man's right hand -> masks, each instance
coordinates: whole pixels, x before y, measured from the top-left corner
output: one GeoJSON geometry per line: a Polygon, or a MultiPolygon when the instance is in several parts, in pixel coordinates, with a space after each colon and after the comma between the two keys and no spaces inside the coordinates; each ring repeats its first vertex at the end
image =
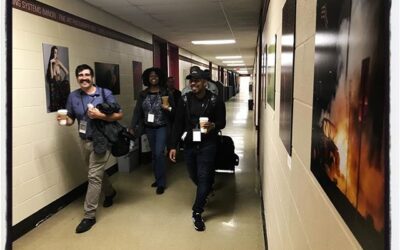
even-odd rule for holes
{"type": "Polygon", "coordinates": [[[172,162],[176,163],[176,149],[171,149],[169,152],[169,157],[172,162]]]}
{"type": "MultiPolygon", "coordinates": [[[[66,119],[67,117],[66,122],[66,126],[71,126],[74,122],[74,120],[73,120],[69,117],[67,115],[66,119]]],[[[64,118],[62,115],[57,114],[56,118],[57,122],[58,122],[64,118]]]]}

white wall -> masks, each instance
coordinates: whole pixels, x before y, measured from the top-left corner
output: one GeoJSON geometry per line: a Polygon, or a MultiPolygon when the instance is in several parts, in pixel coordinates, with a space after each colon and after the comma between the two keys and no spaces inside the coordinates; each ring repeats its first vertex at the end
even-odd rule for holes
{"type": "Polygon", "coordinates": [[[344,222],[311,172],[310,168],[311,148],[312,111],[313,93],[315,21],[316,13],[316,0],[297,0],[294,87],[293,128],[292,157],[289,157],[279,136],[279,123],[281,70],[280,65],[281,54],[282,10],[286,0],[271,0],[263,33],[263,49],[276,33],[278,37],[277,46],[277,57],[275,111],[268,105],[266,109],[261,109],[263,119],[260,123],[261,131],[264,131],[262,147],[260,153],[261,161],[264,162],[262,179],[268,243],[269,249],[361,249],[360,245],[344,222]]]}
{"type": "MultiPolygon", "coordinates": [[[[42,49],[42,43],[58,45],[69,48],[69,62],[71,90],[78,88],[74,75],[75,67],[79,64],[86,63],[94,67],[94,62],[100,62],[120,64],[120,79],[121,95],[116,96],[123,109],[125,115],[122,123],[126,125],[130,122],[133,108],[132,61],[141,61],[144,69],[152,66],[152,52],[59,23],[15,9],[13,9],[13,90],[13,188],[13,217],[12,224],[14,225],[68,192],[87,180],[86,165],[83,161],[78,144],[79,139],[76,127],[59,127],[55,120],[55,113],[46,113],[46,101],[42,49]]],[[[45,1],[45,3],[103,25],[149,42],[152,36],[80,1],[73,0],[65,1],[45,1]]],[[[111,159],[108,163],[109,167],[115,163],[115,159],[111,159]]]]}
{"type": "Polygon", "coordinates": [[[218,69],[217,69],[213,67],[211,72],[211,76],[212,80],[217,81],[218,81],[218,69]]]}
{"type": "Polygon", "coordinates": [[[179,89],[182,90],[186,85],[188,80],[186,80],[186,76],[189,74],[189,70],[192,65],[191,63],[181,60],[179,60],[179,78],[180,80],[179,85],[179,89]]]}
{"type": "MultiPolygon", "coordinates": [[[[208,69],[208,67],[201,66],[181,60],[179,60],[179,72],[180,82],[179,89],[182,90],[187,82],[186,77],[189,73],[190,67],[193,66],[198,66],[202,69],[208,69]]],[[[181,55],[207,65],[209,64],[209,61],[190,53],[189,51],[179,48],[179,55],[181,55]]]]}

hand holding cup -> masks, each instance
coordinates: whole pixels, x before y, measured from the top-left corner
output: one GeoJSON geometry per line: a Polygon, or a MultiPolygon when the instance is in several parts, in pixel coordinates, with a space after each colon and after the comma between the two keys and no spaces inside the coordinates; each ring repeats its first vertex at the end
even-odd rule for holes
{"type": "Polygon", "coordinates": [[[167,110],[167,108],[168,110],[170,106],[169,101],[169,96],[163,96],[161,97],[162,99],[162,108],[167,110]]]}
{"type": "Polygon", "coordinates": [[[208,119],[209,121],[208,117],[199,117],[199,121],[200,129],[201,133],[207,133],[208,131],[208,119]]]}
{"type": "Polygon", "coordinates": [[[67,116],[68,110],[64,109],[59,109],[57,112],[58,116],[57,114],[57,120],[59,124],[59,125],[63,126],[66,126],[67,124],[67,116]]]}

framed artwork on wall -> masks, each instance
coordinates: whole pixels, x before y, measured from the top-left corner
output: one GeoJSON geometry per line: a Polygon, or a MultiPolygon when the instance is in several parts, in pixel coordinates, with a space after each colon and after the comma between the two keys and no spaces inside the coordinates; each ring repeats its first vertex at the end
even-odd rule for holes
{"type": "Polygon", "coordinates": [[[134,100],[137,100],[141,91],[142,91],[143,87],[142,78],[141,80],[142,72],[142,63],[137,61],[132,61],[133,79],[133,92],[134,100]]]}
{"type": "Polygon", "coordinates": [[[294,49],[295,35],[296,6],[296,0],[287,0],[283,8],[282,21],[282,31],[281,44],[282,48],[281,53],[281,79],[280,102],[280,114],[279,135],[287,152],[291,157],[292,151],[292,133],[293,111],[293,93],[294,71],[294,59],[295,53],[294,49]]]}
{"type": "Polygon", "coordinates": [[[276,72],[276,45],[277,37],[275,34],[272,41],[268,46],[267,49],[267,102],[271,107],[274,111],[275,109],[275,92],[276,72]]]}
{"type": "Polygon", "coordinates": [[[267,56],[267,45],[264,46],[262,55],[261,75],[261,90],[260,88],[261,94],[261,104],[263,104],[264,108],[265,109],[266,109],[267,97],[267,56]]]}
{"type": "Polygon", "coordinates": [[[117,64],[111,64],[107,63],[95,62],[95,79],[96,85],[111,90],[114,95],[116,95],[120,94],[120,84],[119,65],[117,64]]]}
{"type": "Polygon", "coordinates": [[[389,245],[389,164],[389,96],[389,0],[317,0],[317,19],[315,45],[315,59],[312,132],[311,170],[325,192],[347,225],[364,249],[387,249],[389,245]]]}
{"type": "Polygon", "coordinates": [[[70,91],[69,68],[69,61],[68,48],[60,46],[47,44],[42,44],[43,52],[44,71],[45,79],[46,101],[47,113],[58,111],[56,110],[60,109],[65,109],[66,102],[70,91]]]}

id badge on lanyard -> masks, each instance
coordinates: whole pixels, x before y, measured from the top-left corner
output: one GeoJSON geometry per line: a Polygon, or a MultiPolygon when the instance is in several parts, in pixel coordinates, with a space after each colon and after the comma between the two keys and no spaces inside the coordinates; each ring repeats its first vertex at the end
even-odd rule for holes
{"type": "Polygon", "coordinates": [[[86,133],[87,127],[87,121],[83,120],[81,120],[79,126],[79,133],[87,134],[86,133]]]}
{"type": "Polygon", "coordinates": [[[201,142],[201,133],[200,129],[193,129],[192,134],[193,132],[193,142],[201,142]]]}
{"type": "Polygon", "coordinates": [[[147,122],[152,123],[154,123],[154,116],[155,118],[154,114],[150,113],[148,113],[147,122]]]}
{"type": "Polygon", "coordinates": [[[93,102],[96,97],[97,96],[93,96],[93,99],[86,105],[84,105],[84,100],[83,102],[82,94],[81,97],[82,107],[84,112],[84,116],[82,120],[80,120],[79,127],[79,133],[86,134],[88,122],[84,119],[86,119],[85,116],[87,116],[87,112],[89,108],[93,108],[94,107],[93,102]],[[84,108],[87,107],[86,109],[84,108]]]}

